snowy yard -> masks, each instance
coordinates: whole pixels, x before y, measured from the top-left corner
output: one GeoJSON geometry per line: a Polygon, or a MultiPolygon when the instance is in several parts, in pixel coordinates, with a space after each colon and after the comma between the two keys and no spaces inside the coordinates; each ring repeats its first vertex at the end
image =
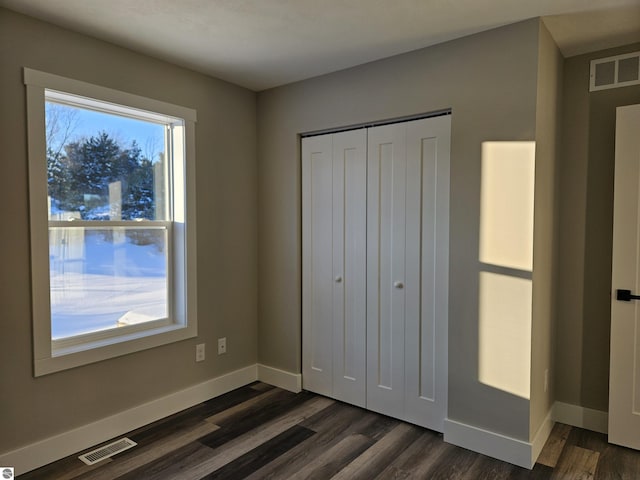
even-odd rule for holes
{"type": "MultiPolygon", "coordinates": [[[[151,236],[155,243],[140,245],[134,244],[129,237],[133,232],[112,232],[107,229],[87,229],[79,228],[52,228],[50,232],[50,271],[51,293],[52,338],[56,339],[118,327],[118,321],[135,323],[141,321],[165,318],[167,314],[167,289],[165,248],[166,242],[166,231],[161,229],[143,231],[147,237],[151,236]]],[[[139,233],[145,229],[134,229],[139,233]]]]}

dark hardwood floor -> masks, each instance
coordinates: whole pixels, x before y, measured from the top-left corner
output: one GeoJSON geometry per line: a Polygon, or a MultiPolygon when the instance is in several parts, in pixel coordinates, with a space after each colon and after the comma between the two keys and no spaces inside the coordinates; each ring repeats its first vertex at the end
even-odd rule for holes
{"type": "Polygon", "coordinates": [[[344,480],[399,479],[431,479],[480,480],[525,479],[573,480],[584,479],[640,479],[640,452],[608,444],[605,435],[560,424],[556,425],[535,467],[530,471],[445,443],[440,434],[307,392],[295,394],[260,383],[255,383],[206,402],[127,434],[138,446],[91,466],[86,466],[74,455],[20,476],[20,480],[53,479],[57,480],[86,479],[96,480],[233,479],[336,479],[344,480]]]}

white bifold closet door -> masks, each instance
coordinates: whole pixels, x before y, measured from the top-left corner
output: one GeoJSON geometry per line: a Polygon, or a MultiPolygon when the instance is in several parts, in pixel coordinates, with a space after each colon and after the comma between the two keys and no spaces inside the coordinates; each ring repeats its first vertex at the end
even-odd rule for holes
{"type": "Polygon", "coordinates": [[[447,387],[448,232],[450,115],[338,133],[304,138],[302,143],[303,271],[303,388],[440,431],[446,415],[447,387]]]}
{"type": "Polygon", "coordinates": [[[366,405],[366,129],[361,129],[340,133],[304,138],[302,144],[303,268],[303,388],[363,407],[366,405]]]}
{"type": "Polygon", "coordinates": [[[450,115],[371,128],[368,133],[367,316],[367,408],[439,431],[443,430],[447,399],[448,224],[450,135],[450,115]]]}

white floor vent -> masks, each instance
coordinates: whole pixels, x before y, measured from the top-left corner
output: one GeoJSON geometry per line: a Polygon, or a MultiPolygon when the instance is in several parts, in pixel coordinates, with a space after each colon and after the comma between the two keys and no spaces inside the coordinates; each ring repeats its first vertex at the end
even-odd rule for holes
{"type": "Polygon", "coordinates": [[[640,52],[636,52],[616,56],[592,60],[590,66],[590,91],[594,91],[621,87],[640,84],[640,52]]]}
{"type": "Polygon", "coordinates": [[[87,465],[92,465],[104,459],[136,446],[138,444],[127,438],[123,438],[121,439],[77,457],[87,465]]]}

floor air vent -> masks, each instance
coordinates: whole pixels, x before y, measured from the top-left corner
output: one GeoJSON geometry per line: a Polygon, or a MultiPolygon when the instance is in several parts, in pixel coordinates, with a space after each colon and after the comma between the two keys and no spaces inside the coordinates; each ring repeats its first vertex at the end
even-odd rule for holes
{"type": "Polygon", "coordinates": [[[640,52],[631,53],[599,59],[591,61],[590,70],[590,91],[594,91],[640,84],[640,52]]]}
{"type": "Polygon", "coordinates": [[[87,465],[92,465],[104,459],[112,456],[133,447],[138,444],[127,438],[123,438],[121,439],[77,457],[87,465]]]}

